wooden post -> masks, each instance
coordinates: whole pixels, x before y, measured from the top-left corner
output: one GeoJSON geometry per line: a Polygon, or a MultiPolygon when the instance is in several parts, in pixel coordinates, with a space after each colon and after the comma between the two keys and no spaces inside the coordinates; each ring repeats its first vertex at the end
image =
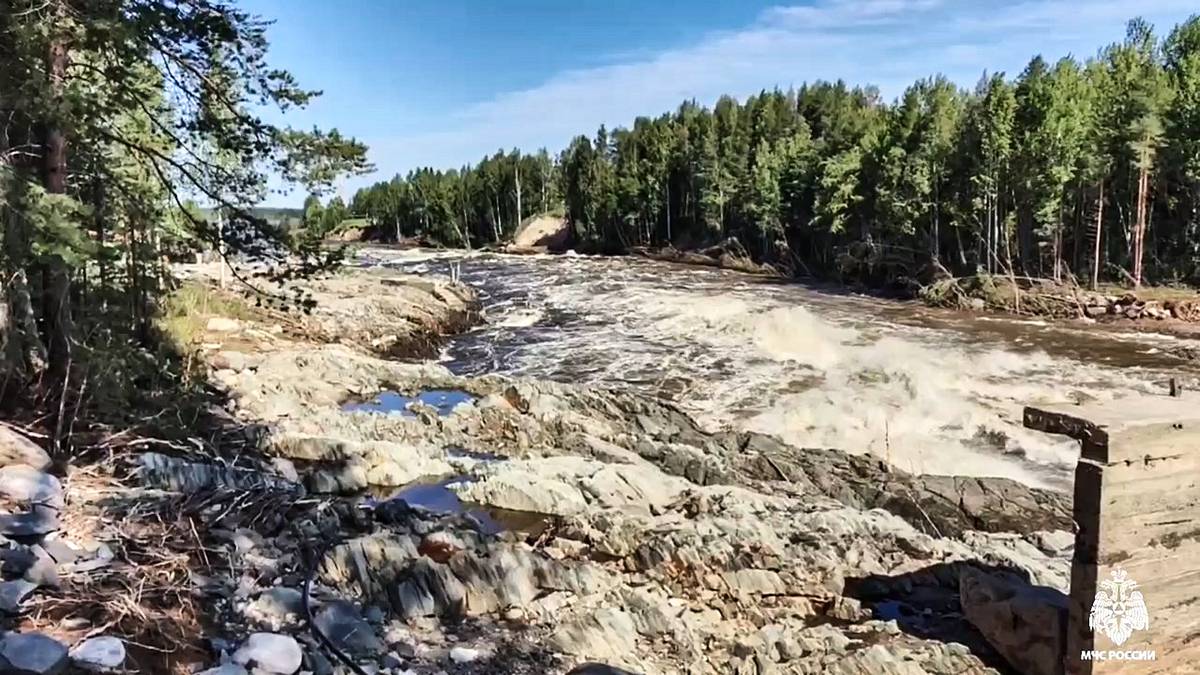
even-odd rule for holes
{"type": "Polygon", "coordinates": [[[1194,672],[1200,665],[1200,397],[1147,397],[1049,409],[1025,408],[1024,426],[1046,432],[1066,435],[1081,441],[1082,449],[1075,476],[1074,517],[1078,529],[1072,566],[1065,672],[1074,675],[1194,672]]]}

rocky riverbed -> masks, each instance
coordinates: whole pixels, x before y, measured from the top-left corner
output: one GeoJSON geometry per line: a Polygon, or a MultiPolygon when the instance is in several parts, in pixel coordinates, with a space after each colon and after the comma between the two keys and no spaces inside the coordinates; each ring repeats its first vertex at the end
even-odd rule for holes
{"type": "MultiPolygon", "coordinates": [[[[173,664],[221,675],[259,673],[938,673],[1033,672],[1054,657],[1073,543],[1067,497],[1004,479],[911,475],[870,456],[792,446],[761,433],[710,432],[670,403],[628,391],[497,376],[460,377],[431,361],[399,361],[396,356],[425,354],[438,336],[462,328],[474,312],[471,289],[439,278],[360,271],[312,285],[318,309],[299,326],[278,326],[211,316],[199,350],[227,404],[209,433],[230,451],[218,458],[174,445],[127,456],[119,488],[151,505],[121,512],[134,520],[167,511],[193,529],[184,596],[195,609],[203,641],[173,664]]],[[[130,546],[114,545],[118,562],[130,546]]]]}

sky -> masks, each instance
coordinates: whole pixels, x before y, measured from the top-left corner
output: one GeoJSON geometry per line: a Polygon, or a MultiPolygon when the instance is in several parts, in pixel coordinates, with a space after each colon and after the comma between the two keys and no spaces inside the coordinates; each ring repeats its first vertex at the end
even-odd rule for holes
{"type": "MultiPolygon", "coordinates": [[[[376,173],[343,181],[338,190],[347,200],[357,188],[423,166],[449,168],[471,163],[500,149],[560,151],[577,134],[592,135],[602,122],[610,127],[631,124],[635,117],[671,111],[688,98],[709,105],[724,93],[743,98],[764,89],[785,88],[820,79],[877,85],[886,99],[897,97],[913,80],[940,73],[969,88],[987,71],[1017,75],[1035,53],[1052,60],[1069,55],[1085,59],[1123,36],[1126,20],[1140,14],[1164,33],[1199,8],[1195,0],[1142,0],[1138,3],[1091,0],[814,0],[792,4],[754,0],[280,0],[240,0],[242,8],[275,22],[268,31],[271,64],[291,71],[303,86],[324,92],[310,107],[273,120],[299,127],[335,128],[366,143],[376,173]]],[[[300,206],[303,194],[271,196],[269,206],[300,206]]]]}

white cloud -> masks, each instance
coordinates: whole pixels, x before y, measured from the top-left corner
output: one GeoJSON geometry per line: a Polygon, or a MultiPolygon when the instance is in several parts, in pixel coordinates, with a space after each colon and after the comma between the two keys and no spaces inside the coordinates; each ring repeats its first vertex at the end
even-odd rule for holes
{"type": "Polygon", "coordinates": [[[1087,56],[1123,34],[1125,20],[1138,13],[1159,24],[1162,31],[1194,11],[1194,0],[1147,0],[1134,7],[1103,0],[1054,0],[1007,3],[984,0],[818,0],[812,4],[772,8],[762,13],[752,25],[733,31],[714,33],[692,45],[585,69],[562,72],[529,89],[505,92],[446,116],[438,127],[404,135],[366,137],[378,175],[347,186],[347,190],[419,166],[453,167],[472,162],[500,148],[560,150],[575,134],[592,134],[601,123],[613,126],[629,124],[637,115],[655,115],[674,109],[682,100],[694,98],[708,104],[724,93],[745,96],[765,88],[797,86],[805,81],[842,78],[854,84],[875,84],[890,99],[914,80],[940,71],[965,86],[973,85],[984,70],[1017,73],[1036,52],[1052,58],[1070,54],[1087,56]]]}

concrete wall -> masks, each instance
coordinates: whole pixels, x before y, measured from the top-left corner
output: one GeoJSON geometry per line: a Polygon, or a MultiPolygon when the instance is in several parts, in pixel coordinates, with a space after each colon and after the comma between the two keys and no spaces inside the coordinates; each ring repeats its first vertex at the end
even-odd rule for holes
{"type": "Polygon", "coordinates": [[[1026,408],[1025,423],[1030,428],[1067,435],[1082,441],[1081,457],[1076,470],[1073,508],[1077,529],[1072,573],[1065,671],[1074,674],[1143,673],[1200,673],[1200,398],[1149,398],[1052,409],[1026,408]],[[1115,613],[1130,616],[1138,612],[1137,592],[1143,601],[1149,626],[1135,630],[1120,644],[1088,624],[1093,605],[1100,590],[1125,604],[1114,603],[1115,613]],[[1154,661],[1118,660],[1090,661],[1081,659],[1081,651],[1154,651],[1154,661]],[[1114,576],[1122,571],[1132,583],[1113,584],[1114,576]]]}

